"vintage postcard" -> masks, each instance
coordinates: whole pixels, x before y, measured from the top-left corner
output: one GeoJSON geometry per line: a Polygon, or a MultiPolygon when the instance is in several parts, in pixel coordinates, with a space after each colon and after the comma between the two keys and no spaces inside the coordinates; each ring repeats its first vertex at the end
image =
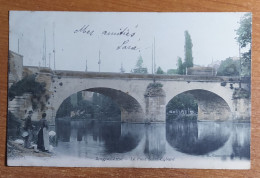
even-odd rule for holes
{"type": "Polygon", "coordinates": [[[84,12],[10,11],[9,32],[8,101],[7,166],[48,166],[71,167],[119,167],[217,169],[250,169],[251,80],[251,38],[252,14],[247,12],[225,13],[160,13],[138,12],[131,13],[119,12],[84,12]]]}

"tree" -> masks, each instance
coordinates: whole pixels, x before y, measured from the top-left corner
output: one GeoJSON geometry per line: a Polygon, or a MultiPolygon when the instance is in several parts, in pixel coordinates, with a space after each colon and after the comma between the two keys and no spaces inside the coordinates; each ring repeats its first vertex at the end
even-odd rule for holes
{"type": "Polygon", "coordinates": [[[143,60],[141,54],[138,59],[136,64],[136,68],[142,68],[143,60]]]}
{"type": "Polygon", "coordinates": [[[183,75],[184,73],[184,68],[183,64],[182,59],[181,57],[178,57],[177,64],[177,74],[183,75]]]}
{"type": "Polygon", "coordinates": [[[80,92],[77,92],[77,104],[81,102],[83,99],[81,90],[80,92]]]}
{"type": "Polygon", "coordinates": [[[239,60],[234,60],[231,58],[227,58],[226,60],[222,61],[219,67],[217,72],[217,76],[239,76],[240,72],[240,65],[239,60]]]}
{"type": "Polygon", "coordinates": [[[99,105],[100,104],[98,95],[95,91],[93,94],[92,101],[94,105],[99,105]]]}
{"type": "Polygon", "coordinates": [[[136,63],[136,66],[135,67],[137,68],[133,69],[133,73],[138,73],[145,74],[149,73],[147,71],[147,68],[144,68],[143,65],[143,60],[141,56],[142,55],[140,55],[136,63]]]}
{"type": "Polygon", "coordinates": [[[31,98],[32,106],[33,110],[40,109],[43,111],[46,109],[46,105],[45,105],[50,97],[45,87],[46,87],[46,83],[44,82],[38,82],[36,79],[37,75],[35,74],[31,75],[29,75],[25,77],[21,80],[16,83],[15,83],[9,88],[8,95],[8,99],[12,100],[16,97],[14,96],[21,96],[26,93],[30,93],[31,94],[31,98]]]}
{"type": "Polygon", "coordinates": [[[177,69],[168,69],[167,72],[167,74],[171,75],[174,74],[178,74],[178,73],[177,69]]]}
{"type": "Polygon", "coordinates": [[[240,20],[240,26],[236,31],[237,36],[236,39],[239,44],[241,48],[248,49],[249,47],[249,50],[243,53],[242,52],[241,64],[241,68],[242,72],[241,75],[246,76],[250,76],[251,74],[251,41],[252,23],[252,17],[251,13],[246,13],[240,20]]]}
{"type": "Polygon", "coordinates": [[[164,71],[160,68],[162,67],[158,67],[156,73],[157,74],[164,74],[164,71]]]}
{"type": "Polygon", "coordinates": [[[59,108],[56,115],[56,118],[60,118],[68,116],[70,116],[70,112],[73,110],[73,106],[72,106],[70,97],[69,97],[65,99],[59,108]]]}
{"type": "Polygon", "coordinates": [[[193,45],[192,42],[190,35],[188,32],[188,31],[183,32],[185,33],[185,44],[184,49],[185,55],[184,62],[185,60],[184,64],[184,68],[186,68],[193,67],[193,63],[192,50],[193,45]]]}
{"type": "Polygon", "coordinates": [[[120,108],[117,103],[113,101],[110,97],[105,96],[101,94],[98,96],[101,98],[102,102],[100,104],[100,110],[103,115],[104,118],[110,117],[114,117],[121,118],[119,117],[121,113],[121,112],[120,108]]]}
{"type": "Polygon", "coordinates": [[[191,110],[195,112],[198,112],[198,105],[195,99],[192,94],[186,93],[182,93],[176,96],[172,99],[169,102],[166,107],[166,111],[167,113],[171,110],[179,110],[177,111],[185,110],[189,111],[191,110]]]}

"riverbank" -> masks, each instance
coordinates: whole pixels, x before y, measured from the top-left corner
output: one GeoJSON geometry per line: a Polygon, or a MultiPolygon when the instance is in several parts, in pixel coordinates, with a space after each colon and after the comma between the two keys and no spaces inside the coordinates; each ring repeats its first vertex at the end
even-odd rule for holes
{"type": "Polygon", "coordinates": [[[7,142],[7,155],[8,159],[11,158],[16,158],[28,156],[41,157],[50,157],[54,154],[53,153],[41,152],[42,151],[36,152],[35,153],[34,149],[30,149],[24,148],[23,144],[22,142],[18,142],[9,140],[7,142]]]}

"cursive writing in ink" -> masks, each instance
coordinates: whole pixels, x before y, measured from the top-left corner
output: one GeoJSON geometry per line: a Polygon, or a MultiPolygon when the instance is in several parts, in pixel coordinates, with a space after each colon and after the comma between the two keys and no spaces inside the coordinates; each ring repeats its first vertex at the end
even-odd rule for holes
{"type": "Polygon", "coordinates": [[[76,33],[80,33],[78,32],[82,33],[92,36],[94,34],[94,30],[90,30],[89,27],[89,25],[85,25],[79,29],[77,29],[73,32],[76,33]]]}
{"type": "Polygon", "coordinates": [[[121,50],[119,49],[126,50],[137,50],[138,49],[137,46],[132,46],[128,44],[129,42],[129,40],[125,40],[121,45],[117,46],[116,50],[121,50]]]}
{"type": "Polygon", "coordinates": [[[129,28],[127,27],[123,29],[120,29],[120,30],[116,32],[106,31],[106,30],[102,32],[102,35],[109,36],[122,36],[133,37],[135,36],[135,32],[130,32],[129,28]]]}

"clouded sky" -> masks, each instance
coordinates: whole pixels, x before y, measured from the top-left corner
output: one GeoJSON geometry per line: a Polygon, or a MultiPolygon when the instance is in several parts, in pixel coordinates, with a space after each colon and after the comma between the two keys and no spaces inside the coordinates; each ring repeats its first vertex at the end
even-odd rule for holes
{"type": "Polygon", "coordinates": [[[88,71],[99,71],[98,63],[100,50],[101,65],[100,66],[101,72],[119,72],[121,65],[125,68],[126,72],[130,72],[135,66],[137,59],[141,55],[144,61],[143,65],[151,72],[152,60],[152,45],[155,40],[155,53],[156,67],[160,66],[165,72],[169,69],[176,68],[177,56],[184,58],[184,31],[188,30],[192,39],[194,64],[206,66],[213,61],[220,60],[239,55],[238,45],[235,39],[236,35],[235,31],[239,26],[239,20],[245,13],[142,13],[76,12],[42,12],[12,11],[10,14],[10,26],[9,49],[18,53],[18,38],[19,40],[19,53],[24,56],[24,65],[35,66],[44,65],[43,59],[44,33],[44,29],[46,36],[46,64],[48,67],[50,58],[50,67],[54,69],[54,54],[53,52],[55,40],[55,47],[56,69],[63,70],[68,70],[85,71],[87,61],[88,71]],[[124,49],[125,46],[133,49],[124,49]]]}

